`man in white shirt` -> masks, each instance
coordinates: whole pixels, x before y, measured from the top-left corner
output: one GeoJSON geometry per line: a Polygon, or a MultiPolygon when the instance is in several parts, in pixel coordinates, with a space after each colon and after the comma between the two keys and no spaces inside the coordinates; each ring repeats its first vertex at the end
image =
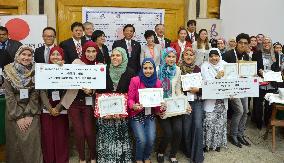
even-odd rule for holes
{"type": "Polygon", "coordinates": [[[164,24],[157,24],[155,27],[156,36],[155,41],[156,44],[159,44],[163,47],[161,48],[165,48],[170,47],[171,40],[168,40],[170,39],[164,37],[165,32],[165,28],[164,24]]]}
{"type": "Polygon", "coordinates": [[[87,41],[91,40],[91,37],[94,31],[94,27],[93,23],[89,22],[86,22],[83,24],[84,28],[84,33],[85,35],[84,36],[87,41]]]}

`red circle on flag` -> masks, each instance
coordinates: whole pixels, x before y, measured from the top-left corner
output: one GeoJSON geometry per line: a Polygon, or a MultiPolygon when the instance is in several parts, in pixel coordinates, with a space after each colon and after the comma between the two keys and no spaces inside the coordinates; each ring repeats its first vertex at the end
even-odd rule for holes
{"type": "Polygon", "coordinates": [[[6,29],[7,27],[9,32],[9,37],[14,40],[20,41],[24,39],[29,35],[30,29],[28,23],[24,20],[19,18],[15,18],[10,20],[5,24],[6,29]]]}

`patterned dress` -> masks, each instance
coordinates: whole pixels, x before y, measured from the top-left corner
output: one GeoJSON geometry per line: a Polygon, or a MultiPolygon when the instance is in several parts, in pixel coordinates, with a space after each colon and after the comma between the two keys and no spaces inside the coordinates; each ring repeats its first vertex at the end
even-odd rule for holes
{"type": "Polygon", "coordinates": [[[97,162],[100,163],[131,163],[132,161],[131,144],[131,140],[129,134],[128,120],[126,119],[105,119],[99,118],[97,121],[97,129],[96,127],[97,133],[97,140],[96,138],[97,144],[97,162]]]}
{"type": "Polygon", "coordinates": [[[204,144],[206,148],[211,148],[214,150],[218,147],[226,147],[227,145],[227,104],[226,106],[227,99],[225,100],[215,100],[215,102],[214,109],[212,112],[206,112],[205,114],[205,118],[203,123],[204,133],[204,144]]]}

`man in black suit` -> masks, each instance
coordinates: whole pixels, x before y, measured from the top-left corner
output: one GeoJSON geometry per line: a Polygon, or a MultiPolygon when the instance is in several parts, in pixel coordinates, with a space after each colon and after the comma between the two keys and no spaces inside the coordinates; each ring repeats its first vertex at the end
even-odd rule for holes
{"type": "Polygon", "coordinates": [[[186,38],[186,41],[188,41],[192,44],[195,40],[196,42],[198,38],[199,37],[197,33],[196,32],[196,21],[194,20],[189,20],[187,23],[187,28],[188,34],[186,38]]]}
{"type": "Polygon", "coordinates": [[[113,49],[117,47],[121,47],[125,49],[127,53],[128,59],[128,67],[130,67],[132,69],[137,73],[139,72],[140,68],[140,59],[141,47],[140,43],[132,39],[134,34],[135,30],[134,26],[130,24],[126,24],[128,25],[124,26],[123,31],[124,38],[123,39],[114,41],[112,48],[113,49]]]}
{"type": "Polygon", "coordinates": [[[159,44],[163,47],[161,48],[165,48],[170,47],[171,40],[168,40],[170,39],[164,37],[165,31],[165,29],[164,24],[157,24],[155,27],[156,36],[155,39],[155,43],[158,44],[159,44]]]}
{"type": "Polygon", "coordinates": [[[50,51],[54,46],[55,39],[56,35],[56,32],[54,28],[50,27],[45,27],[47,28],[44,28],[42,33],[42,37],[44,41],[44,45],[40,47],[35,49],[34,57],[34,61],[37,63],[48,63],[49,59],[50,51]]]}
{"type": "Polygon", "coordinates": [[[82,23],[78,22],[75,22],[71,25],[72,37],[60,43],[60,47],[64,50],[64,59],[66,64],[71,64],[76,58],[80,58],[82,54],[82,47],[86,41],[85,37],[81,37],[83,36],[84,27],[82,23]]]}
{"type": "MultiPolygon", "coordinates": [[[[240,148],[242,148],[242,144],[250,147],[250,143],[246,140],[244,136],[244,132],[246,127],[247,116],[248,110],[248,99],[247,97],[245,98],[233,98],[229,100],[230,108],[231,110],[232,108],[231,129],[231,138],[230,140],[232,144],[240,148]]],[[[246,51],[249,45],[250,41],[249,35],[244,33],[240,33],[236,38],[237,45],[235,49],[232,49],[228,51],[224,54],[224,56],[223,60],[229,63],[238,63],[239,60],[244,60],[249,61],[249,56],[246,51]]]]}
{"type": "Polygon", "coordinates": [[[14,40],[8,38],[8,29],[6,27],[0,26],[0,49],[4,49],[8,52],[12,59],[14,59],[15,55],[15,54],[20,46],[23,44],[18,41],[14,40]]]}
{"type": "Polygon", "coordinates": [[[89,22],[85,22],[83,25],[84,27],[84,36],[87,41],[91,40],[92,35],[94,31],[94,27],[93,23],[89,22]]]}

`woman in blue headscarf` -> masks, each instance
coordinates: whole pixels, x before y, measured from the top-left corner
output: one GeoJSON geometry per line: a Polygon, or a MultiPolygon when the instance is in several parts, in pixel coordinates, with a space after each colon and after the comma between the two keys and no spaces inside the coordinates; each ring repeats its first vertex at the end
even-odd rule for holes
{"type": "Polygon", "coordinates": [[[142,63],[142,67],[140,71],[138,76],[132,78],[130,82],[128,93],[128,107],[129,107],[128,111],[130,119],[130,125],[133,131],[135,138],[136,144],[136,148],[135,157],[136,163],[150,163],[150,157],[153,147],[156,136],[156,132],[155,113],[159,113],[164,109],[164,104],[160,107],[151,108],[143,107],[139,102],[139,98],[138,89],[153,88],[161,88],[161,81],[157,78],[156,67],[153,58],[145,58],[142,63]],[[147,108],[147,112],[145,111],[147,108]]]}
{"type": "MultiPolygon", "coordinates": [[[[161,80],[163,88],[164,94],[164,98],[168,98],[176,96],[182,95],[181,86],[181,72],[180,68],[176,65],[176,58],[177,53],[175,49],[169,47],[165,49],[164,49],[162,53],[162,58],[161,67],[159,73],[159,79],[161,80]]],[[[176,155],[178,148],[179,148],[182,136],[182,115],[180,115],[163,119],[163,115],[160,115],[159,122],[161,127],[163,131],[163,136],[160,142],[157,155],[157,160],[159,163],[164,162],[164,155],[168,144],[171,142],[171,148],[169,157],[169,161],[172,163],[179,163],[176,159],[176,155]]]]}

